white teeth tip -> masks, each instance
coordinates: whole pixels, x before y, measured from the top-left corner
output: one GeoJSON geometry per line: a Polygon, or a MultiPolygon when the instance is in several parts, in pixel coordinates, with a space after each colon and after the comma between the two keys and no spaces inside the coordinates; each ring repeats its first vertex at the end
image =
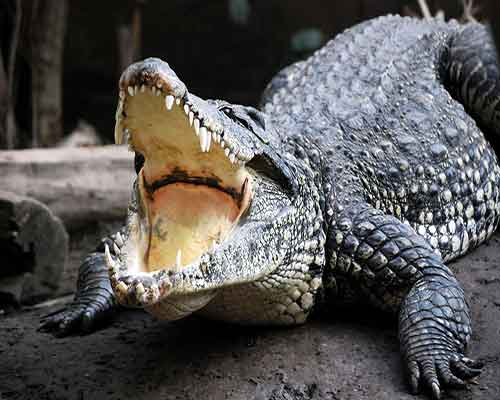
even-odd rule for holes
{"type": "Polygon", "coordinates": [[[119,231],[116,235],[116,241],[118,244],[118,246],[122,247],[124,243],[123,238],[120,232],[119,231]]]}
{"type": "MultiPolygon", "coordinates": [[[[207,131],[205,127],[201,127],[199,130],[199,139],[200,143],[201,151],[204,152],[206,151],[207,143],[207,131]]],[[[195,122],[198,121],[197,119],[195,122]]]]}
{"type": "Polygon", "coordinates": [[[199,119],[195,118],[197,119],[194,119],[194,127],[196,135],[199,136],[200,130],[200,123],[199,119]]]}
{"type": "Polygon", "coordinates": [[[188,115],[190,111],[189,107],[186,103],[184,106],[184,111],[186,115],[188,115]]]}
{"type": "Polygon", "coordinates": [[[173,106],[175,98],[171,95],[167,95],[165,98],[165,102],[167,110],[171,110],[173,106]]]}
{"type": "Polygon", "coordinates": [[[180,98],[176,98],[175,101],[176,105],[180,105],[181,99],[180,98]]]}
{"type": "Polygon", "coordinates": [[[181,265],[182,259],[182,254],[181,249],[178,249],[176,256],[176,267],[181,267],[182,263],[181,265]]]}
{"type": "Polygon", "coordinates": [[[134,96],[135,92],[134,94],[134,89],[130,86],[129,85],[127,89],[130,96],[134,96]]]}
{"type": "Polygon", "coordinates": [[[194,117],[194,113],[190,111],[189,114],[189,123],[191,127],[193,124],[194,117]]]}
{"type": "Polygon", "coordinates": [[[144,93],[145,91],[145,85],[143,85],[145,84],[141,85],[140,90],[141,93],[144,93]]]}
{"type": "Polygon", "coordinates": [[[156,87],[154,86],[152,86],[151,89],[152,94],[155,95],[156,95],[156,87]]]}
{"type": "Polygon", "coordinates": [[[124,128],[126,129],[123,129],[122,134],[121,142],[117,143],[120,144],[126,143],[128,144],[130,140],[130,132],[128,128],[124,128]]]}
{"type": "Polygon", "coordinates": [[[135,85],[134,88],[134,95],[136,95],[137,94],[139,90],[139,86],[137,85],[135,85]]]}
{"type": "Polygon", "coordinates": [[[145,289],[143,284],[141,283],[143,282],[139,282],[136,286],[136,291],[139,296],[140,296],[145,293],[145,289]]]}
{"type": "Polygon", "coordinates": [[[206,138],[206,152],[209,152],[211,143],[211,138],[212,136],[210,131],[207,131],[206,138]]]}
{"type": "Polygon", "coordinates": [[[115,242],[114,244],[113,242],[113,249],[115,253],[115,255],[119,255],[120,254],[120,250],[115,242]]]}
{"type": "Polygon", "coordinates": [[[105,260],[108,267],[108,269],[116,270],[116,267],[115,263],[111,256],[108,244],[105,244],[105,260]]]}
{"type": "Polygon", "coordinates": [[[227,148],[224,150],[226,157],[229,157],[230,149],[228,148],[227,148]]]}
{"type": "Polygon", "coordinates": [[[157,89],[156,92],[156,96],[160,96],[162,93],[161,89],[157,89]]]}
{"type": "Polygon", "coordinates": [[[234,165],[235,159],[235,154],[233,153],[232,152],[229,156],[229,158],[232,164],[233,163],[234,165]]]}

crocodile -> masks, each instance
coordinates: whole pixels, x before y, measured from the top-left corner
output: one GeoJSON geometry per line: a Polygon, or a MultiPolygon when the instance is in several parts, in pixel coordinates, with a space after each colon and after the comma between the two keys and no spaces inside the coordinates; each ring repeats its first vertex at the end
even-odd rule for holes
{"type": "Polygon", "coordinates": [[[313,310],[333,311],[336,306],[356,304],[379,309],[397,316],[401,354],[412,392],[424,390],[436,400],[449,387],[463,387],[481,372],[482,363],[465,355],[471,336],[471,318],[464,291],[447,264],[490,238],[499,221],[499,166],[493,146],[488,141],[500,133],[500,85],[497,55],[488,28],[481,24],[387,16],[360,23],[340,34],[307,59],[282,69],[265,88],[259,109],[218,100],[204,100],[191,93],[166,62],[152,57],[128,66],[120,78],[115,134],[116,143],[127,143],[135,154],[136,177],[123,229],[105,239],[81,264],[75,298],[67,307],[43,318],[41,328],[58,336],[94,330],[121,306],[142,308],[160,319],[176,320],[194,313],[208,318],[246,325],[295,325],[304,323],[313,310]]]}

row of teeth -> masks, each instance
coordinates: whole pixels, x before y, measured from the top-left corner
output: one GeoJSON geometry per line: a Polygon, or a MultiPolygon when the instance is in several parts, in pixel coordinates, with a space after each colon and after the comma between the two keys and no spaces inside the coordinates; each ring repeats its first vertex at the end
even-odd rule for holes
{"type": "MultiPolygon", "coordinates": [[[[199,118],[197,118],[195,112],[191,108],[189,104],[185,103],[181,105],[183,99],[168,94],[165,98],[165,106],[167,111],[171,111],[175,105],[178,106],[182,106],[183,110],[189,121],[189,125],[194,128],[194,132],[199,139],[200,147],[202,152],[209,152],[210,150],[212,141],[220,145],[226,156],[232,164],[244,165],[245,160],[238,158],[237,150],[231,150],[226,144],[222,138],[220,133],[211,130],[202,124],[199,118]]],[[[139,92],[144,93],[147,88],[145,85],[128,86],[127,91],[130,96],[136,96],[139,92]]],[[[152,91],[153,95],[158,96],[162,95],[162,90],[153,85],[150,90],[152,91]]]]}
{"type": "MultiPolygon", "coordinates": [[[[114,254],[119,258],[121,254],[121,249],[124,245],[124,241],[122,236],[120,232],[118,232],[115,237],[113,244],[113,248],[114,254]]],[[[176,272],[180,271],[183,265],[182,262],[182,250],[178,248],[176,255],[175,268],[176,272]]],[[[212,240],[212,245],[209,252],[215,252],[220,244],[217,240],[212,240]]],[[[108,261],[108,265],[112,265],[116,268],[116,264],[110,256],[110,260],[105,260],[108,261]]]]}

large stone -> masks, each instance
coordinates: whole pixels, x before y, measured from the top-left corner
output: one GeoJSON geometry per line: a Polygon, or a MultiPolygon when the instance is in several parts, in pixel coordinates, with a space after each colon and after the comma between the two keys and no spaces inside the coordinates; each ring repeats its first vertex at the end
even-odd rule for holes
{"type": "Polygon", "coordinates": [[[46,205],[34,199],[8,192],[0,191],[0,252],[2,259],[0,270],[0,302],[30,303],[48,297],[55,292],[58,287],[66,263],[68,252],[68,235],[60,219],[53,214],[46,205]]]}

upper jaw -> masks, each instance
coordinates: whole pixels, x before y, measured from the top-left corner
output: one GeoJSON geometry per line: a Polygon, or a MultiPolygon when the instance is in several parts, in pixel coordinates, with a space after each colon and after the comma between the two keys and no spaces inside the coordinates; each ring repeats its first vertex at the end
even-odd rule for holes
{"type": "Polygon", "coordinates": [[[126,106],[130,99],[141,94],[149,93],[163,99],[165,112],[172,111],[178,106],[183,113],[189,125],[198,138],[201,152],[209,152],[215,143],[222,149],[223,153],[232,164],[243,165],[252,159],[259,147],[250,133],[234,122],[218,109],[218,102],[204,100],[188,92],[186,86],[177,76],[167,63],[157,58],[149,58],[139,62],[132,64],[123,72],[119,82],[119,101],[116,113],[115,140],[117,144],[127,143],[136,151],[132,136],[141,132],[132,132],[127,126],[126,106]]]}

